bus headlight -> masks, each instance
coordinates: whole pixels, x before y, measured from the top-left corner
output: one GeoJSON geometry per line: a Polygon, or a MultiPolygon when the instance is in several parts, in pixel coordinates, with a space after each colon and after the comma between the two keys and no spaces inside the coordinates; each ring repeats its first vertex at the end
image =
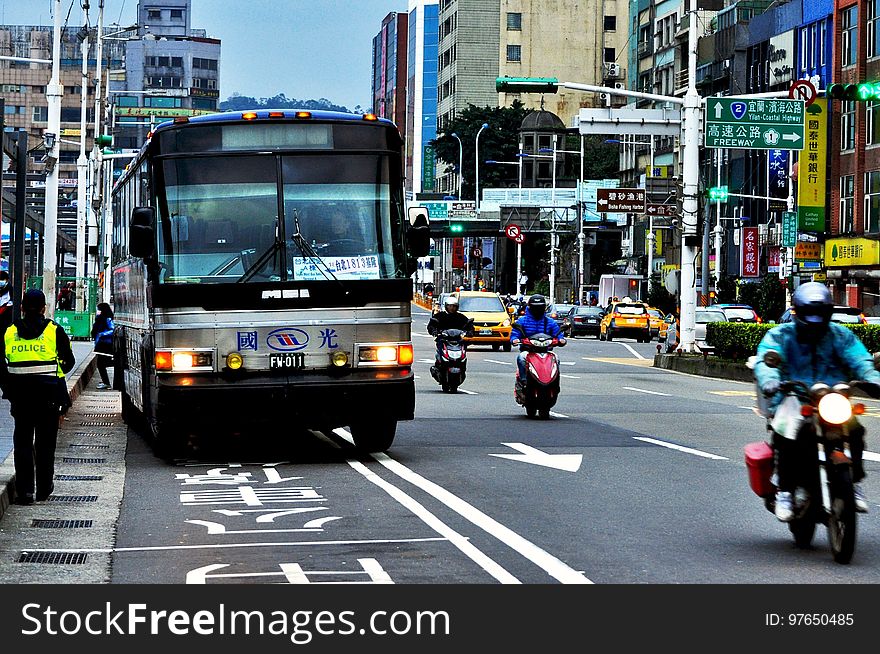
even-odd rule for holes
{"type": "Polygon", "coordinates": [[[227,355],[226,360],[226,365],[228,369],[232,370],[236,370],[240,369],[243,365],[243,358],[241,354],[237,352],[234,352],[227,355]]]}
{"type": "Polygon", "coordinates": [[[837,425],[847,422],[852,416],[852,406],[850,400],[841,394],[832,392],[827,394],[820,399],[818,406],[819,416],[826,422],[837,425]]]}
{"type": "Polygon", "coordinates": [[[213,371],[213,364],[214,354],[213,349],[169,349],[155,350],[155,362],[156,370],[160,372],[188,372],[213,371]]]}
{"type": "Polygon", "coordinates": [[[413,347],[411,343],[406,343],[402,344],[392,344],[358,345],[358,364],[365,366],[390,366],[395,365],[408,366],[412,365],[414,358],[413,347]]]}

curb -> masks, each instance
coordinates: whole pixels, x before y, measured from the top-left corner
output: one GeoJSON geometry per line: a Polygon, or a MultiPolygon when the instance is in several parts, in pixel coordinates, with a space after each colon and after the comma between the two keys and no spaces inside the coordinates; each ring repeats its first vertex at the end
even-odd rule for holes
{"type": "MultiPolygon", "coordinates": [[[[97,367],[96,354],[92,351],[83,364],[68,379],[68,388],[73,404],[77,399],[82,393],[95,373],[97,367]]],[[[13,455],[12,453],[0,464],[0,521],[7,509],[14,500],[14,474],[13,455]]]]}
{"type": "Polygon", "coordinates": [[[754,383],[754,373],[743,363],[736,363],[719,360],[711,356],[706,357],[698,355],[659,354],[654,357],[653,367],[707,377],[712,377],[745,382],[754,383]]]}

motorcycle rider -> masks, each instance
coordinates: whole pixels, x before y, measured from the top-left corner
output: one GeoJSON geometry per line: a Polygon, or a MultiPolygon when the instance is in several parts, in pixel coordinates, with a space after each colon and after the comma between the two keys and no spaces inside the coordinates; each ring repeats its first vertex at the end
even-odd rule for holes
{"type": "MultiPolygon", "coordinates": [[[[428,334],[435,336],[446,330],[456,329],[464,331],[467,336],[472,336],[474,330],[472,320],[459,312],[459,301],[457,297],[453,295],[448,295],[444,301],[444,310],[437,313],[429,320],[427,327],[428,334]]],[[[435,355],[435,363],[439,365],[440,359],[440,345],[438,344],[437,351],[435,355]]],[[[431,368],[432,375],[436,374],[436,365],[431,368]]]]}
{"type": "MultiPolygon", "coordinates": [[[[779,389],[782,379],[802,382],[808,386],[821,382],[830,385],[857,380],[878,384],[876,389],[865,389],[873,395],[880,390],[880,373],[874,367],[872,357],[863,344],[849,328],[831,322],[833,299],[827,287],[817,281],[799,285],[793,295],[793,321],[773,328],[764,336],[758,347],[754,371],[759,388],[768,399],[768,410],[772,418],[785,396],[779,389]],[[775,368],[768,366],[762,360],[767,351],[776,351],[782,358],[782,366],[775,368]]],[[[779,521],[788,522],[794,518],[792,495],[795,485],[793,478],[799,457],[799,442],[773,432],[773,444],[776,455],[776,470],[778,478],[775,513],[779,521]]],[[[856,510],[867,513],[868,505],[861,483],[865,476],[862,460],[865,428],[853,417],[848,424],[856,510]]]]}
{"type": "MultiPolygon", "coordinates": [[[[539,333],[544,333],[558,340],[558,346],[564,346],[567,342],[559,325],[555,320],[546,316],[547,301],[543,295],[534,294],[529,298],[525,313],[513,325],[511,332],[511,346],[519,346],[523,338],[527,338],[539,333]]],[[[517,358],[517,363],[519,374],[516,384],[519,391],[525,386],[526,375],[526,358],[527,354],[526,350],[521,350],[517,358]]]]}

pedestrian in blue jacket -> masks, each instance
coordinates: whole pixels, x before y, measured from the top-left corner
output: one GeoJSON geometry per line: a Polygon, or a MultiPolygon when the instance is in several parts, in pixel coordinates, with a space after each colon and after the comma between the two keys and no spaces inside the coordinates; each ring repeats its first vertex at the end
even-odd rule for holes
{"type": "Polygon", "coordinates": [[[113,334],[114,330],[113,317],[113,312],[109,304],[102,302],[97,305],[98,311],[91,332],[95,340],[94,348],[97,358],[96,364],[102,381],[96,385],[99,390],[111,389],[107,368],[113,364],[113,334]]]}

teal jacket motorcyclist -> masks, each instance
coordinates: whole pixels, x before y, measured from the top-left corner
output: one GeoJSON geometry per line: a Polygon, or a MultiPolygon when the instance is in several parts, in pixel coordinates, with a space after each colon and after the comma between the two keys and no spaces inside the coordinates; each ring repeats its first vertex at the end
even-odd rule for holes
{"type": "MultiPolygon", "coordinates": [[[[780,325],[768,331],[758,346],[754,372],[759,389],[768,402],[768,415],[774,416],[785,395],[779,388],[782,381],[799,381],[808,386],[821,382],[830,385],[858,381],[880,384],[880,373],[874,368],[872,355],[849,328],[830,322],[834,304],[829,289],[816,281],[798,286],[793,295],[793,322],[780,325]],[[773,368],[763,362],[764,355],[771,350],[777,352],[781,358],[780,366],[773,368]]],[[[776,456],[777,492],[775,500],[775,512],[778,519],[787,522],[794,518],[793,492],[797,484],[797,467],[808,447],[816,449],[810,438],[802,438],[808,431],[802,428],[794,440],[773,431],[773,444],[776,456]]],[[[861,482],[865,475],[863,465],[864,429],[853,416],[848,426],[856,508],[864,513],[869,509],[861,482]]]]}

